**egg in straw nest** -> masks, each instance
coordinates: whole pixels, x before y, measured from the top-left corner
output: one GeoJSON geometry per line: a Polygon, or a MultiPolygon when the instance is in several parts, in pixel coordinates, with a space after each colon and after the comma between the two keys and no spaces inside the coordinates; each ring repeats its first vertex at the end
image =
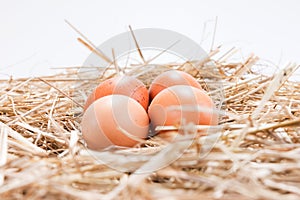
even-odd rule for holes
{"type": "MultiPolygon", "coordinates": [[[[0,195],[1,199],[163,199],[300,199],[300,156],[300,136],[300,83],[293,78],[298,65],[290,64],[271,75],[262,74],[259,70],[261,66],[267,67],[271,65],[253,55],[239,61],[231,59],[236,49],[227,50],[224,46],[210,51],[208,59],[200,62],[195,60],[183,62],[161,63],[149,71],[146,64],[127,66],[126,75],[137,79],[141,86],[149,90],[154,79],[164,72],[177,70],[179,74],[186,73],[196,81],[195,86],[168,86],[150,99],[147,106],[143,106],[139,100],[131,97],[132,91],[126,94],[110,94],[93,100],[84,113],[84,107],[89,95],[93,93],[98,85],[114,77],[119,76],[121,72],[113,64],[103,70],[102,76],[78,81],[78,67],[67,68],[64,73],[45,77],[1,80],[0,141],[0,195]],[[104,119],[113,121],[110,115],[116,116],[120,121],[116,130],[120,135],[118,143],[95,149],[88,148],[83,126],[84,114],[96,116],[101,106],[105,106],[104,119]],[[200,109],[197,98],[189,100],[198,108],[189,124],[183,113],[190,111],[188,106],[180,106],[183,102],[175,87],[184,87],[210,100],[208,109],[200,109]],[[148,126],[154,119],[148,108],[157,97],[163,98],[164,92],[175,95],[173,107],[176,111],[167,109],[161,103],[157,121],[163,120],[157,125],[148,126]],[[214,113],[207,124],[194,120],[201,113],[214,113]],[[111,95],[117,96],[117,105],[136,107],[122,112],[122,108],[109,107],[114,101],[111,95]],[[130,116],[130,122],[124,122],[119,118],[118,113],[130,116]],[[135,135],[133,128],[135,124],[139,129],[141,134],[135,135]],[[216,80],[222,80],[222,94],[216,80]],[[176,121],[169,120],[171,116],[180,116],[176,121]],[[221,108],[222,112],[217,112],[215,108],[221,108]],[[142,112],[142,117],[134,117],[142,112]],[[127,123],[134,123],[126,128],[127,123]]],[[[89,126],[103,125],[101,120],[88,120],[89,126]]],[[[112,138],[105,133],[107,137],[111,143],[112,138]]],[[[90,141],[97,144],[97,140],[90,141]]]]}

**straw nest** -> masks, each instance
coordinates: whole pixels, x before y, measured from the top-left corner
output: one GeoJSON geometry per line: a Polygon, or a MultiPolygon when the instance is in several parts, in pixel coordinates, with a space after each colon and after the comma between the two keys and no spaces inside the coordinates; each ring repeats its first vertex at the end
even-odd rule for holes
{"type": "MultiPolygon", "coordinates": [[[[235,49],[221,53],[217,47],[206,60],[158,65],[144,65],[128,67],[127,74],[138,76],[148,87],[152,78],[162,70],[173,68],[185,71],[193,75],[211,95],[220,109],[220,122],[219,127],[210,129],[209,134],[196,135],[193,139],[189,134],[178,135],[175,141],[169,141],[159,137],[154,137],[144,141],[133,149],[111,148],[99,153],[101,157],[94,156],[85,148],[80,131],[80,122],[82,114],[82,106],[86,97],[97,83],[115,75],[114,68],[109,68],[102,72],[102,76],[95,79],[78,79],[79,71],[75,68],[69,68],[64,73],[53,76],[23,79],[2,80],[0,94],[1,107],[0,112],[0,187],[0,199],[164,199],[300,199],[300,83],[289,79],[298,66],[291,64],[271,75],[263,75],[260,70],[269,65],[252,55],[241,61],[232,60],[235,49]],[[156,169],[146,174],[147,169],[156,169]]],[[[188,125],[179,129],[192,130],[206,128],[200,126],[188,125]]]]}

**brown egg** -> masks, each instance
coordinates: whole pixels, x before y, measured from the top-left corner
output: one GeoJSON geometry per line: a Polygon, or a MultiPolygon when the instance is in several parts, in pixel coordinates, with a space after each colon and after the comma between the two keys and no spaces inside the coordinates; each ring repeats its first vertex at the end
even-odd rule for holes
{"type": "Polygon", "coordinates": [[[150,87],[149,91],[150,95],[150,99],[154,99],[155,96],[164,89],[171,86],[178,85],[188,85],[196,88],[201,89],[201,85],[196,81],[194,77],[193,77],[189,74],[185,72],[177,70],[169,70],[171,71],[167,71],[161,74],[154,79],[150,87]]]}
{"type": "Polygon", "coordinates": [[[149,96],[148,91],[145,85],[139,80],[131,76],[116,76],[118,77],[111,78],[104,81],[97,86],[93,92],[89,96],[85,103],[84,110],[85,110],[96,100],[102,97],[114,94],[119,94],[131,97],[141,104],[144,108],[146,110],[148,106],[149,102],[149,96]]]}
{"type": "Polygon", "coordinates": [[[138,143],[137,141],[127,136],[126,134],[131,134],[135,138],[146,138],[148,133],[149,121],[148,115],[145,110],[138,102],[131,98],[127,96],[121,95],[110,95],[101,98],[93,102],[88,108],[84,114],[82,120],[82,130],[83,138],[87,144],[87,148],[94,150],[100,150],[109,146],[114,145],[128,147],[132,147],[138,143]]]}
{"type": "Polygon", "coordinates": [[[200,125],[217,125],[218,121],[218,113],[213,112],[215,108],[214,104],[211,99],[204,90],[189,86],[183,85],[178,85],[169,87],[160,92],[152,101],[148,109],[148,114],[150,118],[152,126],[155,128],[157,126],[166,126],[170,125],[177,126],[189,123],[192,123],[200,125]]]}

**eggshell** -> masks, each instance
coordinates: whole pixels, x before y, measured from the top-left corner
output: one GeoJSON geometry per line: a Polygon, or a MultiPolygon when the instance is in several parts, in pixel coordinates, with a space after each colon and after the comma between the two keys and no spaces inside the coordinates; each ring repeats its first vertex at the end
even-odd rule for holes
{"type": "Polygon", "coordinates": [[[213,102],[204,90],[189,86],[183,85],[178,85],[169,87],[161,91],[152,101],[148,109],[148,114],[150,118],[152,126],[155,128],[157,126],[166,126],[171,125],[176,126],[185,124],[190,123],[201,125],[216,125],[218,122],[218,114],[213,111],[215,107],[213,102]]]}
{"type": "Polygon", "coordinates": [[[155,96],[164,89],[171,86],[178,85],[188,85],[196,88],[201,89],[201,85],[196,81],[196,79],[189,74],[185,72],[177,70],[171,70],[163,73],[158,76],[153,80],[151,85],[149,89],[150,99],[154,99],[155,96]]]}
{"type": "Polygon", "coordinates": [[[131,98],[127,96],[121,95],[110,95],[101,98],[93,102],[88,108],[84,114],[82,120],[82,130],[83,138],[87,144],[87,147],[93,150],[100,150],[109,146],[112,145],[131,147],[137,144],[138,142],[124,134],[123,130],[135,137],[142,138],[146,138],[148,133],[149,121],[148,115],[145,110],[138,102],[131,98]]]}
{"type": "Polygon", "coordinates": [[[128,96],[134,99],[141,104],[144,108],[146,110],[148,106],[149,102],[149,96],[148,91],[145,85],[139,80],[131,76],[116,76],[118,77],[111,78],[104,81],[97,86],[94,90],[88,97],[84,106],[84,110],[85,110],[96,100],[100,98],[108,95],[117,94],[128,96]]]}

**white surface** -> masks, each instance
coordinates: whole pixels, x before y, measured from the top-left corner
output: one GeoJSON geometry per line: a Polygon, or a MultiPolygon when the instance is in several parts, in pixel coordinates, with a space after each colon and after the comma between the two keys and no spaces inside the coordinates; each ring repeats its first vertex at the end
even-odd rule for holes
{"type": "Polygon", "coordinates": [[[203,36],[204,23],[206,24],[205,41],[203,45],[204,49],[209,50],[215,18],[218,17],[218,23],[216,37],[214,43],[216,47],[221,44],[240,47],[245,55],[252,52],[265,59],[282,66],[289,61],[295,61],[300,63],[300,38],[300,3],[296,0],[269,0],[261,1],[257,0],[247,1],[229,0],[225,1],[181,0],[153,0],[149,1],[133,0],[82,1],[60,0],[43,1],[33,0],[14,0],[8,1],[0,0],[0,78],[11,74],[15,77],[24,76],[32,76],[53,73],[49,68],[56,67],[78,66],[82,64],[90,52],[75,39],[79,36],[63,21],[67,19],[84,33],[97,45],[114,35],[128,30],[128,25],[132,25],[133,29],[150,27],[163,28],[173,30],[183,34],[200,43],[203,36]]]}

